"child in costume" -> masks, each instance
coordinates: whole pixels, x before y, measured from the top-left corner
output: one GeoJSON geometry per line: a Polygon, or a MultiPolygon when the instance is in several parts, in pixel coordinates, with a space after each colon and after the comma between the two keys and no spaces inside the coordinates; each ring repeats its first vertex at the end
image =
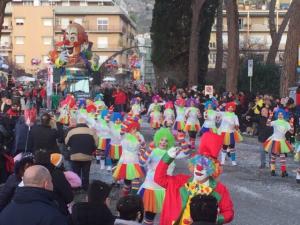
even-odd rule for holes
{"type": "Polygon", "coordinates": [[[197,106],[197,102],[196,99],[192,98],[190,98],[189,100],[188,98],[187,105],[188,107],[185,112],[186,123],[185,126],[185,131],[187,131],[189,135],[190,141],[189,139],[190,143],[191,149],[195,149],[195,144],[196,136],[198,132],[200,129],[200,124],[199,119],[201,116],[200,110],[195,106],[197,106]]]}
{"type": "Polygon", "coordinates": [[[111,171],[112,167],[112,164],[111,159],[109,154],[110,148],[111,136],[109,122],[111,113],[112,115],[112,111],[111,109],[109,110],[103,110],[99,116],[98,117],[94,128],[95,128],[97,135],[99,139],[97,148],[96,152],[96,156],[97,164],[101,163],[101,170],[105,169],[105,166],[107,166],[107,170],[111,171]]]}
{"type": "Polygon", "coordinates": [[[174,129],[178,132],[183,132],[185,127],[185,109],[186,111],[185,105],[186,103],[184,99],[182,98],[180,98],[175,101],[176,118],[175,120],[174,129]]]}
{"type": "MultiPolygon", "coordinates": [[[[159,162],[166,152],[169,149],[175,145],[175,139],[169,128],[161,128],[154,134],[154,144],[155,148],[150,152],[143,155],[142,160],[145,165],[147,172],[145,180],[138,192],[143,198],[145,215],[143,224],[153,224],[156,214],[161,212],[163,202],[165,194],[165,189],[160,186],[154,182],[154,176],[155,170],[159,162]]],[[[172,174],[174,167],[173,162],[173,168],[170,167],[168,173],[170,175],[172,174]]]]}
{"type": "Polygon", "coordinates": [[[152,97],[152,102],[154,103],[151,103],[148,110],[147,115],[150,116],[150,126],[155,130],[161,127],[161,125],[163,121],[161,110],[161,105],[159,103],[160,99],[161,100],[160,96],[156,95],[152,97]]]}
{"type": "Polygon", "coordinates": [[[114,112],[111,119],[110,126],[111,137],[110,150],[110,156],[113,162],[115,162],[119,160],[121,156],[122,152],[121,139],[122,141],[121,130],[122,122],[123,120],[123,116],[120,114],[122,113],[114,112]]]}
{"type": "Polygon", "coordinates": [[[141,101],[142,100],[138,97],[134,98],[131,101],[131,109],[130,113],[134,116],[140,116],[142,112],[141,101]]]}
{"type": "Polygon", "coordinates": [[[291,152],[292,150],[292,145],[287,141],[285,136],[287,132],[293,132],[293,127],[291,127],[290,123],[286,121],[288,118],[288,116],[284,109],[279,108],[275,113],[275,121],[271,122],[271,118],[272,114],[270,116],[268,120],[267,125],[272,126],[273,128],[273,134],[265,141],[264,146],[265,151],[270,152],[271,154],[271,164],[270,162],[271,170],[271,175],[274,176],[276,175],[275,170],[276,162],[276,158],[280,156],[281,170],[281,175],[282,177],[286,177],[288,175],[286,171],[286,158],[285,154],[291,152]]]}
{"type": "Polygon", "coordinates": [[[206,101],[205,104],[204,109],[205,107],[204,116],[204,120],[205,120],[202,126],[201,132],[202,134],[209,131],[212,132],[217,133],[216,122],[218,118],[216,110],[215,112],[216,106],[216,105],[213,101],[209,100],[210,101],[206,101]]]}
{"type": "Polygon", "coordinates": [[[200,144],[198,154],[189,160],[189,169],[193,175],[186,175],[182,174],[171,176],[167,174],[168,168],[180,151],[178,148],[170,148],[160,161],[156,169],[154,177],[154,181],[161,186],[165,188],[165,198],[160,219],[160,225],[191,225],[192,223],[190,212],[190,202],[193,197],[200,194],[205,195],[212,195],[218,200],[218,214],[216,224],[223,224],[231,222],[234,216],[233,204],[229,193],[225,185],[224,185],[217,179],[221,172],[221,167],[217,158],[223,143],[223,137],[207,131],[203,136],[200,144]]]}
{"type": "Polygon", "coordinates": [[[172,127],[174,123],[175,119],[175,114],[173,109],[174,107],[172,102],[170,101],[165,104],[165,109],[163,115],[164,119],[163,123],[165,127],[172,127]]]}
{"type": "Polygon", "coordinates": [[[139,182],[138,180],[144,177],[144,172],[139,162],[139,155],[143,152],[145,152],[144,147],[145,149],[145,141],[143,136],[138,132],[140,125],[134,118],[127,118],[122,125],[122,133],[126,133],[123,135],[121,143],[122,149],[122,154],[115,169],[113,174],[113,178],[117,181],[124,180],[124,185],[122,189],[122,195],[128,195],[131,191],[135,193],[138,189],[139,182]]]}
{"type": "Polygon", "coordinates": [[[219,128],[219,132],[224,136],[223,148],[221,154],[221,164],[224,165],[225,163],[226,158],[227,154],[231,157],[232,165],[235,166],[237,165],[236,161],[236,157],[235,144],[243,140],[239,132],[239,121],[237,116],[234,112],[236,108],[236,103],[234,102],[228,102],[230,103],[226,103],[225,110],[225,112],[219,112],[221,119],[221,123],[219,128]]]}

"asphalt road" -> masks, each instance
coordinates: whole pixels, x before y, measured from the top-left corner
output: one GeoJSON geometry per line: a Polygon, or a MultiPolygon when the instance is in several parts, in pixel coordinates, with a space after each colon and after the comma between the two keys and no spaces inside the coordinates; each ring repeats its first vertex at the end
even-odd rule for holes
{"type": "MultiPolygon", "coordinates": [[[[292,155],[288,159],[287,169],[290,176],[283,178],[279,176],[271,177],[268,169],[259,169],[259,144],[255,138],[249,138],[245,137],[244,143],[237,144],[237,159],[238,165],[235,167],[230,166],[230,161],[228,161],[220,178],[220,179],[228,188],[234,203],[235,213],[235,217],[231,225],[300,225],[300,184],[295,183],[295,171],[298,165],[293,160],[292,155]]],[[[105,180],[111,182],[110,174],[101,172],[100,174],[98,165],[93,164],[91,172],[91,178],[105,180]]],[[[142,127],[142,132],[148,142],[153,138],[153,132],[145,122],[142,127]]],[[[180,160],[176,162],[177,168],[175,173],[188,173],[187,168],[186,161],[180,160]]],[[[119,189],[115,188],[112,192],[112,210],[114,210],[115,204],[119,196],[119,189]]]]}

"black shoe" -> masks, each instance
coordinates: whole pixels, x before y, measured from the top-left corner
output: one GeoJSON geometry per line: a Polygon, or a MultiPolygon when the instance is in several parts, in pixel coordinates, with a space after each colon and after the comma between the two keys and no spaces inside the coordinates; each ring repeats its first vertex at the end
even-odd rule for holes
{"type": "Polygon", "coordinates": [[[96,164],[100,164],[100,160],[96,160],[96,164]]]}
{"type": "Polygon", "coordinates": [[[271,170],[271,176],[276,176],[275,170],[271,170]]]}
{"type": "Polygon", "coordinates": [[[281,175],[283,177],[287,177],[288,175],[289,174],[285,171],[283,171],[281,175]]]}

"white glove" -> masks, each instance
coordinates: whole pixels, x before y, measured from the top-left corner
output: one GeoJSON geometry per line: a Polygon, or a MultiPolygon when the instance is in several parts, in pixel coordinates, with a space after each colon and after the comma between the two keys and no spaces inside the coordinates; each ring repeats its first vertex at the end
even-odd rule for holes
{"type": "Polygon", "coordinates": [[[176,147],[171,147],[173,148],[170,148],[167,152],[169,156],[169,157],[174,158],[176,158],[177,154],[180,152],[180,148],[176,147]]]}

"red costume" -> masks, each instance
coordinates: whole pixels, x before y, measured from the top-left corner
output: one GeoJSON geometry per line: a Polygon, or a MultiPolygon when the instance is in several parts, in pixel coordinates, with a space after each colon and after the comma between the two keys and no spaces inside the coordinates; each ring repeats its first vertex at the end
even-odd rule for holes
{"type": "MultiPolygon", "coordinates": [[[[179,223],[181,215],[186,207],[189,197],[189,193],[185,185],[193,180],[193,176],[181,174],[173,176],[167,175],[167,171],[169,166],[174,160],[174,158],[171,158],[167,152],[161,160],[158,165],[155,174],[154,178],[155,182],[166,189],[165,199],[162,210],[160,220],[160,225],[168,225],[185,224],[183,223],[179,223]]],[[[234,216],[233,205],[230,195],[227,189],[221,182],[217,181],[211,176],[209,178],[209,186],[213,191],[210,193],[218,200],[219,212],[217,222],[218,224],[222,224],[231,222],[234,216]]],[[[207,149],[214,148],[216,150],[211,150],[212,154],[210,154],[211,159],[216,160],[215,156],[215,152],[218,151],[219,153],[221,146],[217,145],[210,145],[211,139],[213,138],[205,138],[203,134],[200,148],[201,148],[205,149],[203,152],[206,158],[207,156],[207,149]]],[[[208,135],[211,136],[210,132],[207,131],[208,135]]],[[[222,145],[222,141],[219,141],[220,145],[222,145]]],[[[202,152],[200,149],[200,153],[202,152]]]]}

